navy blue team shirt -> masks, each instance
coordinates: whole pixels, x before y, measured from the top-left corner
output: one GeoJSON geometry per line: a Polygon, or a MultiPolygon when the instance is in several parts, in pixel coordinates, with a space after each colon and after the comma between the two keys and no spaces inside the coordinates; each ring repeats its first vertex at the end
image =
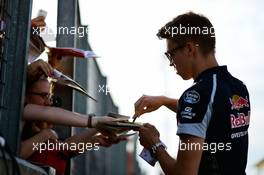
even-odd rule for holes
{"type": "Polygon", "coordinates": [[[199,175],[246,175],[245,171],[247,162],[248,146],[248,130],[250,118],[250,107],[249,94],[247,88],[244,83],[231,75],[227,70],[227,66],[219,66],[205,70],[194,80],[193,85],[183,93],[179,100],[177,112],[177,135],[181,136],[184,134],[200,137],[205,139],[205,143],[202,145],[193,145],[189,144],[181,145],[180,149],[186,149],[193,150],[198,149],[198,146],[203,149],[199,170],[199,175]]]}

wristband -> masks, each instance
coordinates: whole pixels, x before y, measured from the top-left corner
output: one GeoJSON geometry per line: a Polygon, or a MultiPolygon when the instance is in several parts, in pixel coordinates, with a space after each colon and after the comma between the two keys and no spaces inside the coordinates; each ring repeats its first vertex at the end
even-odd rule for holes
{"type": "Polygon", "coordinates": [[[92,128],[92,117],[96,116],[94,115],[96,114],[89,114],[88,117],[87,126],[88,128],[92,128]]]}
{"type": "Polygon", "coordinates": [[[167,149],[166,145],[162,142],[161,141],[155,144],[151,147],[152,153],[155,155],[157,151],[157,149],[161,147],[162,148],[165,150],[167,149]]]}

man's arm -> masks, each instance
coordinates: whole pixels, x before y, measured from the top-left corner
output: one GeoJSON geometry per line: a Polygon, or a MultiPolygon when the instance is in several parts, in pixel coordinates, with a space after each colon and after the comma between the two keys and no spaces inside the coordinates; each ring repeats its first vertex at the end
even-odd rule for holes
{"type": "Polygon", "coordinates": [[[92,137],[96,134],[98,133],[96,129],[92,128],[93,129],[86,130],[78,134],[74,135],[70,137],[63,141],[66,143],[74,143],[78,144],[79,143],[83,143],[92,142],[92,137]]]}
{"type": "MultiPolygon", "coordinates": [[[[176,160],[171,157],[164,149],[160,148],[157,149],[156,155],[161,167],[166,175],[194,175],[198,174],[199,166],[202,154],[202,149],[200,149],[195,150],[196,146],[190,146],[190,149],[182,150],[181,149],[181,145],[179,145],[178,154],[177,153],[177,158],[176,160]]],[[[180,144],[191,145],[191,144],[196,145],[200,144],[200,148],[202,148],[203,143],[204,139],[193,136],[187,135],[186,136],[182,136],[180,139],[180,144]]]]}
{"type": "Polygon", "coordinates": [[[169,98],[164,96],[162,96],[163,98],[163,105],[169,109],[176,113],[177,111],[178,103],[178,99],[169,98]]]}
{"type": "Polygon", "coordinates": [[[174,112],[175,112],[177,111],[178,101],[179,100],[175,99],[169,98],[165,96],[149,96],[143,95],[142,97],[138,99],[136,103],[134,105],[135,107],[135,111],[134,118],[137,117],[141,116],[142,114],[154,111],[158,109],[163,105],[174,112]]]}
{"type": "MultiPolygon", "coordinates": [[[[199,166],[202,154],[202,147],[205,139],[198,137],[184,134],[180,134],[180,143],[178,151],[177,159],[176,160],[171,157],[162,147],[158,147],[156,151],[155,155],[161,166],[165,174],[170,175],[194,175],[198,174],[199,166]],[[183,143],[186,146],[182,147],[183,143]],[[184,150],[180,148],[185,148],[185,150],[184,150]]],[[[152,150],[152,146],[160,142],[159,136],[160,136],[158,131],[154,126],[147,123],[140,127],[139,132],[139,136],[140,144],[149,150],[152,150]]]]}
{"type": "Polygon", "coordinates": [[[45,121],[49,122],[53,124],[58,124],[70,126],[81,127],[87,127],[87,122],[88,118],[85,116],[81,114],[76,113],[56,107],[43,106],[39,105],[31,104],[27,104],[24,109],[23,116],[22,120],[29,121],[45,121]]]}
{"type": "MultiPolygon", "coordinates": [[[[79,143],[83,143],[87,144],[88,143],[92,144],[92,147],[99,146],[108,147],[112,145],[112,144],[116,144],[123,140],[127,140],[125,138],[117,137],[114,135],[110,133],[108,134],[110,135],[96,135],[94,134],[98,133],[96,129],[89,129],[91,130],[86,130],[80,133],[70,137],[63,141],[65,143],[71,144],[74,143],[78,145],[79,143]]],[[[74,151],[69,151],[67,152],[70,157],[73,157],[83,153],[81,153],[78,149],[74,151]]]]}
{"type": "MultiPolygon", "coordinates": [[[[26,121],[45,121],[54,124],[64,125],[68,126],[83,127],[88,127],[88,116],[74,112],[66,110],[62,108],[56,107],[44,106],[32,104],[27,104],[24,109],[23,113],[23,117],[22,119],[26,121]]],[[[116,120],[114,118],[106,116],[95,116],[91,118],[91,123],[92,127],[97,127],[95,126],[99,123],[116,120]]]]}

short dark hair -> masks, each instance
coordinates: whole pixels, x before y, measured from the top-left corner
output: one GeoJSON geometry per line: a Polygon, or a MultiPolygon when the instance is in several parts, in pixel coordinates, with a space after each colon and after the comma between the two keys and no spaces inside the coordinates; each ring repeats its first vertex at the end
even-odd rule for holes
{"type": "Polygon", "coordinates": [[[200,45],[198,46],[200,47],[203,54],[206,55],[212,52],[214,53],[215,51],[215,37],[214,30],[213,26],[209,20],[209,19],[202,15],[191,12],[189,12],[178,16],[161,28],[157,34],[157,36],[161,39],[169,39],[173,40],[180,45],[182,45],[186,44],[186,42],[190,41],[197,42],[195,43],[200,45]],[[180,31],[182,30],[183,28],[185,32],[180,31]]]}

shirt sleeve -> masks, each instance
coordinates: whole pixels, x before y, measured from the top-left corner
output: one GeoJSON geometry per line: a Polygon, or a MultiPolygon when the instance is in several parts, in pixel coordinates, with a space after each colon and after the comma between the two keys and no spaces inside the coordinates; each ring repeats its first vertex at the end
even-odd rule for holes
{"type": "Polygon", "coordinates": [[[195,136],[206,139],[206,132],[210,121],[212,116],[212,111],[213,111],[212,107],[215,94],[216,87],[217,86],[212,83],[207,83],[209,84],[201,85],[196,85],[190,88],[184,92],[179,101],[178,109],[177,114],[178,127],[177,131],[177,135],[186,134],[192,135],[195,136]]]}

